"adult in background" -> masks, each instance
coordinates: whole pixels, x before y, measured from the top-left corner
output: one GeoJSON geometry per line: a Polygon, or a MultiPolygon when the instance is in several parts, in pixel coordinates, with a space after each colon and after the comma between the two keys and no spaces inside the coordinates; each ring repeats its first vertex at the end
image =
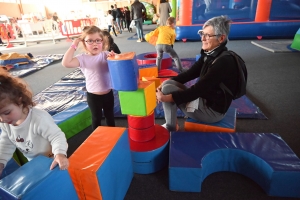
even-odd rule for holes
{"type": "Polygon", "coordinates": [[[57,30],[58,28],[59,23],[60,21],[58,17],[56,12],[54,12],[52,18],[52,28],[53,30],[57,30]]]}
{"type": "Polygon", "coordinates": [[[219,83],[223,83],[235,94],[237,90],[237,78],[238,80],[237,64],[233,56],[223,56],[219,57],[222,52],[227,50],[226,44],[227,44],[231,21],[226,16],[218,16],[210,19],[204,23],[203,30],[199,30],[202,42],[201,58],[192,65],[190,69],[182,73],[175,77],[165,81],[157,88],[156,96],[158,101],[162,102],[165,115],[166,124],[164,124],[164,127],[171,131],[177,130],[177,107],[179,107],[186,116],[196,120],[208,123],[213,123],[222,120],[230,105],[233,99],[233,98],[229,93],[222,90],[219,83]],[[199,78],[195,84],[188,88],[184,85],[187,81],[199,78]]]}
{"type": "Polygon", "coordinates": [[[114,8],[116,12],[116,19],[117,25],[120,31],[120,33],[122,33],[123,25],[122,26],[123,20],[123,14],[120,8],[117,7],[117,4],[114,4],[114,8]]]}
{"type": "Polygon", "coordinates": [[[129,32],[132,32],[132,28],[130,28],[131,19],[131,15],[128,7],[129,6],[124,7],[124,13],[125,23],[127,28],[129,32]]]}
{"type": "Polygon", "coordinates": [[[160,22],[159,23],[160,26],[165,26],[166,24],[167,19],[171,16],[168,14],[172,12],[172,10],[168,1],[169,0],[160,0],[159,11],[160,22]]]}
{"type": "Polygon", "coordinates": [[[146,10],[145,5],[138,1],[140,0],[135,0],[133,4],[131,4],[131,18],[135,23],[138,38],[137,42],[140,42],[145,41],[143,31],[143,12],[146,13],[146,10]]]}
{"type": "Polygon", "coordinates": [[[114,10],[114,5],[111,5],[111,14],[113,17],[112,26],[116,28],[118,33],[122,33],[122,31],[120,30],[118,25],[116,21],[116,15],[117,13],[115,9],[114,10]]]}

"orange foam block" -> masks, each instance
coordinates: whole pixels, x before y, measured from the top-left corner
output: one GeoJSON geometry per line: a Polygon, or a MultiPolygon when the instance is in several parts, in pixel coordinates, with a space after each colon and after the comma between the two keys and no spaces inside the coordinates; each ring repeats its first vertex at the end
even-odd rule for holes
{"type": "Polygon", "coordinates": [[[69,159],[70,165],[68,169],[73,183],[77,192],[79,199],[124,199],[125,196],[133,177],[133,168],[131,159],[131,155],[128,138],[128,133],[127,128],[99,126],[82,144],[72,155],[69,159]]]}
{"type": "Polygon", "coordinates": [[[236,126],[236,109],[234,108],[229,108],[223,119],[221,121],[214,123],[207,123],[194,120],[190,118],[189,118],[185,121],[184,126],[185,131],[190,132],[235,132],[236,126]]]}
{"type": "Polygon", "coordinates": [[[160,78],[152,77],[142,77],[142,81],[153,81],[155,84],[155,88],[157,88],[160,84],[161,86],[161,79],[160,78]]]}
{"type": "Polygon", "coordinates": [[[141,81],[143,77],[157,77],[158,75],[158,70],[157,66],[152,66],[154,67],[144,68],[140,68],[139,71],[139,78],[141,81]]]}

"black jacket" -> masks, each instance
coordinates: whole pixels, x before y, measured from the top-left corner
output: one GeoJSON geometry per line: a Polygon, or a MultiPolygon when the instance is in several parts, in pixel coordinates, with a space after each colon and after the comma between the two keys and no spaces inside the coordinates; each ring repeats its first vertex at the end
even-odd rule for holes
{"type": "Polygon", "coordinates": [[[237,90],[237,81],[238,79],[237,66],[236,62],[232,56],[223,56],[217,59],[215,63],[212,62],[223,52],[227,50],[226,41],[216,49],[214,51],[211,55],[206,55],[202,49],[201,52],[201,58],[186,72],[180,74],[172,79],[179,82],[183,84],[189,81],[194,79],[199,78],[197,82],[192,86],[186,90],[182,91],[173,92],[172,95],[174,102],[178,105],[192,101],[200,97],[206,100],[206,106],[211,108],[215,111],[222,113],[226,113],[232,101],[232,96],[226,92],[221,89],[219,85],[222,82],[233,92],[237,90]]]}
{"type": "Polygon", "coordinates": [[[116,18],[124,18],[124,16],[120,8],[117,8],[116,11],[116,18]]]}
{"type": "Polygon", "coordinates": [[[143,4],[137,0],[131,5],[131,19],[134,20],[141,18],[143,18],[143,12],[146,13],[146,9],[144,5],[145,4],[143,4]]]}

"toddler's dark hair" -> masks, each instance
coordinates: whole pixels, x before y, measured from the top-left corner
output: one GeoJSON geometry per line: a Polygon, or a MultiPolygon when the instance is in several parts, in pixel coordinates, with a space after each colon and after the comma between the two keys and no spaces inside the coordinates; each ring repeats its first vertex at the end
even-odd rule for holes
{"type": "Polygon", "coordinates": [[[2,108],[11,103],[12,103],[19,106],[19,105],[23,105],[23,108],[33,107],[35,104],[32,99],[32,93],[29,88],[27,84],[21,79],[17,77],[13,77],[9,72],[5,70],[0,67],[0,108],[2,108]]]}

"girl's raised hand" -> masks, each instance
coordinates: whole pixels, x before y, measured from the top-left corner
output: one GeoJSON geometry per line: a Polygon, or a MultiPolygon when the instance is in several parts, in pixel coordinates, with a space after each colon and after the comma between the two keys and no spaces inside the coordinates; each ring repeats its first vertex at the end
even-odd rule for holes
{"type": "Polygon", "coordinates": [[[73,41],[73,45],[78,46],[79,43],[83,41],[81,38],[75,38],[73,41]]]}

